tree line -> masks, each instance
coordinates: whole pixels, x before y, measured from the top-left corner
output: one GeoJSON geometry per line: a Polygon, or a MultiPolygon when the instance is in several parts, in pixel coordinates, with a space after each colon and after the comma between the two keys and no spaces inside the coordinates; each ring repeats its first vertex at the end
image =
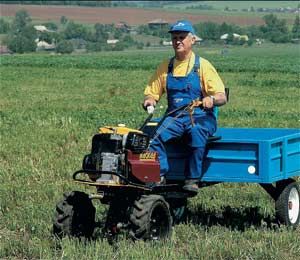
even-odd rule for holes
{"type": "Polygon", "coordinates": [[[290,31],[287,25],[286,20],[280,19],[274,14],[268,14],[263,17],[264,25],[259,26],[253,25],[246,27],[241,27],[237,25],[224,23],[218,24],[211,22],[206,22],[199,24],[195,24],[195,30],[200,33],[202,40],[212,40],[217,41],[221,35],[227,33],[229,34],[228,43],[235,43],[236,39],[232,36],[234,33],[242,35],[247,35],[249,38],[249,45],[255,39],[265,39],[270,41],[274,43],[287,43],[295,40],[300,38],[300,23],[299,16],[296,16],[294,23],[290,31]]]}
{"type": "MultiPolygon", "coordinates": [[[[285,43],[292,42],[296,39],[300,40],[300,22],[298,14],[295,18],[294,23],[290,31],[288,27],[285,19],[279,19],[276,15],[272,14],[268,14],[263,17],[264,25],[260,26],[253,25],[246,27],[241,27],[237,25],[233,24],[229,24],[225,23],[219,24],[212,22],[207,22],[199,23],[194,25],[196,33],[201,38],[205,41],[211,41],[220,42],[220,37],[224,34],[228,34],[228,38],[226,39],[226,43],[231,44],[244,44],[245,42],[244,38],[236,39],[232,34],[247,35],[249,39],[247,44],[251,45],[255,39],[265,39],[270,41],[274,43],[285,43]]],[[[150,29],[147,25],[140,25],[137,32],[141,33],[159,37],[163,38],[166,37],[169,28],[167,27],[158,28],[154,29],[150,29]]]]}
{"type": "Polygon", "coordinates": [[[30,52],[35,51],[37,46],[36,41],[44,41],[50,44],[54,43],[56,47],[55,50],[60,53],[70,53],[75,49],[85,48],[89,51],[115,50],[119,51],[131,47],[135,47],[139,49],[143,48],[144,44],[143,43],[134,41],[132,37],[128,34],[124,33],[123,28],[116,28],[114,24],[104,24],[96,23],[92,29],[88,27],[70,20],[66,16],[61,16],[59,28],[54,22],[47,22],[42,24],[47,28],[47,31],[37,31],[32,23],[32,19],[26,10],[19,10],[16,14],[12,23],[10,24],[2,18],[0,18],[0,33],[8,35],[4,41],[4,42],[11,51],[18,53],[30,52]],[[107,44],[110,34],[112,38],[120,40],[115,44],[111,45],[107,44]]]}

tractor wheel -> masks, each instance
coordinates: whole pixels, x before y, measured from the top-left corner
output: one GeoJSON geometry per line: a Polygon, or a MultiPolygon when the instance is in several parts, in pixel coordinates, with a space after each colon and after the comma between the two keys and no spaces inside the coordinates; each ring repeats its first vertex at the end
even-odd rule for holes
{"type": "Polygon", "coordinates": [[[144,240],[162,240],[167,238],[170,236],[172,229],[172,219],[169,208],[168,204],[162,196],[158,195],[143,195],[135,201],[132,207],[131,212],[129,219],[130,223],[130,230],[129,235],[135,240],[143,239],[144,240]]]}
{"type": "Polygon", "coordinates": [[[92,203],[87,194],[83,192],[77,191],[73,191],[65,194],[63,200],[59,202],[56,206],[56,210],[54,218],[53,227],[53,231],[54,235],[60,238],[64,236],[84,237],[88,238],[92,236],[95,226],[95,209],[92,203]]]}
{"type": "Polygon", "coordinates": [[[298,226],[300,219],[300,215],[299,202],[300,194],[299,187],[295,181],[293,181],[285,186],[282,190],[280,194],[275,203],[276,215],[279,222],[291,227],[295,228],[298,226]]]}

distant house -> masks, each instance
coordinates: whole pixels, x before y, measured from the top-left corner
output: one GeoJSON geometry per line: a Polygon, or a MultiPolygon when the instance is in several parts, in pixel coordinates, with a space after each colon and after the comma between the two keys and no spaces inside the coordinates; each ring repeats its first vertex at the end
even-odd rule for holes
{"type": "Polygon", "coordinates": [[[257,45],[261,45],[262,43],[262,41],[261,40],[257,38],[256,40],[255,38],[255,42],[257,45]]]}
{"type": "Polygon", "coordinates": [[[246,43],[249,39],[250,38],[246,35],[240,35],[240,38],[238,39],[246,41],[246,43]]]}
{"type": "MultiPolygon", "coordinates": [[[[35,40],[37,47],[36,51],[43,50],[54,50],[56,46],[55,45],[53,42],[50,44],[45,41],[41,40],[38,38],[35,40]]],[[[38,36],[39,38],[41,34],[41,33],[46,32],[54,32],[54,31],[47,29],[47,27],[43,25],[36,25],[34,27],[37,32],[38,32],[38,36]]],[[[54,41],[53,38],[52,41],[54,41]]]]}
{"type": "Polygon", "coordinates": [[[163,41],[162,44],[164,46],[172,46],[172,41],[163,41]]]}
{"type": "MultiPolygon", "coordinates": [[[[249,39],[250,38],[246,35],[241,35],[234,33],[232,35],[234,39],[248,41],[249,39]]],[[[223,40],[227,40],[229,38],[230,34],[226,33],[226,34],[221,35],[220,39],[223,40]]]]}
{"type": "MultiPolygon", "coordinates": [[[[226,34],[221,35],[220,39],[223,40],[227,40],[229,38],[230,34],[226,33],[226,34]]],[[[235,33],[232,34],[234,39],[239,39],[240,37],[240,35],[235,33]]]]}
{"type": "Polygon", "coordinates": [[[127,33],[130,32],[131,28],[128,24],[122,21],[118,22],[115,26],[116,28],[121,30],[122,31],[127,33]]]}
{"type": "Polygon", "coordinates": [[[200,44],[201,40],[202,41],[204,40],[196,35],[195,36],[196,40],[194,41],[199,44],[200,44]]]}
{"type": "Polygon", "coordinates": [[[55,45],[54,43],[50,44],[45,41],[39,41],[38,39],[36,40],[37,50],[53,50],[55,49],[55,45]]]}
{"type": "Polygon", "coordinates": [[[229,36],[228,32],[227,34],[224,34],[220,36],[220,39],[223,40],[227,40],[229,36]]]}
{"type": "Polygon", "coordinates": [[[151,21],[150,21],[147,23],[149,28],[151,29],[155,29],[162,28],[169,26],[169,23],[166,21],[162,19],[156,19],[151,21]]]}
{"type": "Polygon", "coordinates": [[[0,45],[0,55],[4,55],[11,54],[13,53],[11,50],[10,51],[6,45],[0,45]]]}
{"type": "Polygon", "coordinates": [[[49,30],[43,25],[35,25],[34,27],[36,31],[43,32],[54,32],[50,30],[49,30]]]}
{"type": "Polygon", "coordinates": [[[120,41],[117,39],[108,39],[107,42],[107,44],[112,45],[114,45],[120,41]]]}

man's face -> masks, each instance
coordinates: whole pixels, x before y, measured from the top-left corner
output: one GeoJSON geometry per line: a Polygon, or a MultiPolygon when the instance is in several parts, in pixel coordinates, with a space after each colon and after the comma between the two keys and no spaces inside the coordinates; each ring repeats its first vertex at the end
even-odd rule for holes
{"type": "Polygon", "coordinates": [[[183,32],[177,31],[179,32],[174,32],[171,34],[172,44],[174,49],[176,53],[184,52],[188,53],[192,48],[193,43],[194,45],[195,39],[187,32],[183,32]]]}

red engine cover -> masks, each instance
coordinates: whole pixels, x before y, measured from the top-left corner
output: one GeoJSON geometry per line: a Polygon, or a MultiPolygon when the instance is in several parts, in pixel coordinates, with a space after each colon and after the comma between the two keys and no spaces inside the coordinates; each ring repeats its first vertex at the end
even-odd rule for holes
{"type": "Polygon", "coordinates": [[[153,182],[159,182],[160,180],[160,165],[158,159],[158,154],[159,153],[155,152],[146,151],[140,154],[134,154],[130,151],[128,149],[127,157],[130,168],[131,166],[132,175],[142,182],[146,183],[153,182]]]}

